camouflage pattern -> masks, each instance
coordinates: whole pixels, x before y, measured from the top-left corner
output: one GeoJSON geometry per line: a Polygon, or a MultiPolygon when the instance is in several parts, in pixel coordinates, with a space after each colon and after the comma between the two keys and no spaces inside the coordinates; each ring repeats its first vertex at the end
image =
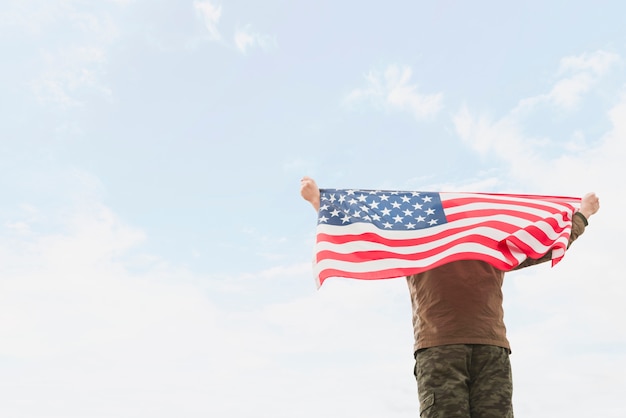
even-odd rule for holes
{"type": "Polygon", "coordinates": [[[420,417],[425,418],[513,418],[512,397],[512,377],[508,349],[489,345],[471,345],[459,344],[433,347],[419,350],[416,354],[415,372],[420,402],[420,417]]]}

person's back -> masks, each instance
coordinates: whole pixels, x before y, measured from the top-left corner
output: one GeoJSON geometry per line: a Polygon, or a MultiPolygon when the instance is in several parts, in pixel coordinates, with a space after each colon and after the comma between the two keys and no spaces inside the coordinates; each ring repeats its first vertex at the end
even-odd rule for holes
{"type": "Polygon", "coordinates": [[[502,303],[503,299],[501,290],[504,273],[486,262],[475,260],[460,260],[443,265],[425,272],[407,277],[412,304],[415,341],[414,350],[437,346],[453,344],[485,344],[498,346],[509,349],[504,322],[502,303]]]}

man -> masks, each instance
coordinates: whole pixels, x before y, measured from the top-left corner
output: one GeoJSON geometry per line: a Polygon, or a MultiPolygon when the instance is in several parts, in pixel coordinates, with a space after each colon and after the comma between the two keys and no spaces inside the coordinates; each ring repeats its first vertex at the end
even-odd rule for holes
{"type": "MultiPolygon", "coordinates": [[[[509,358],[510,348],[503,319],[502,288],[504,272],[483,261],[473,260],[460,260],[443,265],[424,272],[407,277],[413,311],[415,369],[420,403],[420,416],[424,418],[512,418],[512,378],[509,358]]],[[[593,193],[589,193],[582,198],[579,211],[574,215],[568,246],[583,233],[590,217],[599,210],[599,198],[593,193]]],[[[301,196],[318,211],[320,207],[320,191],[313,178],[305,177],[301,180],[301,196]]],[[[527,259],[519,265],[518,269],[551,260],[551,251],[538,259],[527,259]]]]}

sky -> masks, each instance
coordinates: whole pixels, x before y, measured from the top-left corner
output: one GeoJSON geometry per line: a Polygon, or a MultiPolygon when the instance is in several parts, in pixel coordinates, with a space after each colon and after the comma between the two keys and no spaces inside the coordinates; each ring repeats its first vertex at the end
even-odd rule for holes
{"type": "Polygon", "coordinates": [[[543,265],[507,274],[504,286],[505,319],[512,348],[515,416],[526,418],[626,417],[626,303],[619,237],[626,232],[618,213],[626,204],[623,189],[626,155],[626,4],[620,1],[474,1],[298,2],[282,0],[0,0],[0,242],[0,416],[15,418],[319,417],[404,418],[417,416],[418,404],[413,369],[411,307],[404,279],[375,281],[330,278],[318,290],[311,270],[317,214],[299,195],[300,178],[308,174],[322,187],[439,191],[466,191],[579,196],[595,191],[602,207],[558,266],[543,265]]]}

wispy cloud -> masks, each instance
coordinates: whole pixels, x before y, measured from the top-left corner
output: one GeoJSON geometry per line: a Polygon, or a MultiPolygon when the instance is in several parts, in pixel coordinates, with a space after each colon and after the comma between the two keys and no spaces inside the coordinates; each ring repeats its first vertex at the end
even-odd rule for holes
{"type": "Polygon", "coordinates": [[[101,48],[93,46],[67,48],[56,52],[47,52],[43,54],[42,72],[30,84],[35,95],[41,103],[51,103],[66,107],[79,106],[83,104],[79,97],[86,91],[94,91],[106,98],[113,96],[111,89],[101,82],[101,76],[104,72],[103,68],[106,63],[106,52],[101,48]]]}
{"type": "Polygon", "coordinates": [[[25,2],[17,0],[6,0],[3,3],[3,10],[0,14],[0,27],[11,27],[23,30],[32,35],[38,35],[51,24],[56,22],[62,19],[66,19],[68,14],[73,12],[71,1],[66,1],[52,0],[48,1],[36,0],[25,2]]]}
{"type": "Polygon", "coordinates": [[[571,72],[587,71],[598,76],[605,74],[615,64],[621,60],[618,54],[611,52],[599,50],[593,53],[586,53],[576,56],[569,56],[561,59],[558,74],[563,74],[571,72]]]}
{"type": "Polygon", "coordinates": [[[531,110],[538,105],[543,103],[547,103],[562,109],[570,110],[579,105],[584,94],[588,93],[599,80],[616,64],[620,61],[620,57],[614,53],[603,51],[598,51],[591,54],[584,54],[576,56],[570,56],[562,58],[560,62],[559,68],[556,74],[559,78],[548,93],[543,94],[521,100],[514,112],[525,111],[531,110]]]}
{"type": "Polygon", "coordinates": [[[7,6],[6,13],[0,14],[0,26],[38,40],[39,61],[31,80],[26,83],[40,102],[67,107],[82,105],[85,93],[95,93],[108,99],[113,93],[103,80],[109,47],[120,38],[120,30],[112,14],[129,1],[109,1],[110,5],[100,8],[96,11],[81,2],[74,0],[59,0],[22,2],[10,0],[7,6]],[[70,31],[72,36],[56,36],[63,30],[70,31]]]}
{"type": "Polygon", "coordinates": [[[246,53],[249,48],[259,47],[264,50],[268,50],[272,48],[276,45],[276,40],[272,37],[258,33],[252,31],[250,24],[242,28],[239,28],[235,31],[234,40],[237,49],[243,53],[246,53]]]}
{"type": "Polygon", "coordinates": [[[70,418],[78,418],[95,408],[106,416],[129,417],[134,414],[162,418],[182,413],[186,416],[287,416],[314,397],[325,401],[312,404],[301,417],[327,416],[343,408],[351,415],[370,417],[386,415],[387,402],[406,409],[406,417],[415,410],[415,395],[402,389],[410,379],[411,355],[404,349],[411,346],[409,306],[404,282],[383,281],[364,286],[339,280],[326,288],[315,293],[308,262],[276,266],[234,280],[242,286],[224,290],[209,278],[141,252],[148,237],[142,230],[128,224],[93,195],[93,178],[72,192],[93,196],[57,212],[26,205],[8,219],[1,216],[0,263],[0,337],[7,343],[0,345],[0,354],[10,366],[0,378],[7,400],[0,405],[0,413],[9,417],[25,408],[23,398],[30,401],[24,416],[39,416],[51,413],[70,418]],[[310,292],[283,298],[267,284],[276,280],[310,283],[310,292]],[[253,303],[217,303],[226,293],[230,299],[252,294],[253,303]],[[383,377],[391,373],[406,377],[390,385],[383,377]],[[402,309],[404,321],[396,321],[389,311],[402,309]],[[271,301],[258,297],[263,290],[273,294],[271,301]],[[329,353],[333,353],[331,361],[318,361],[329,353]],[[46,222],[40,222],[40,211],[45,211],[46,222]],[[300,357],[317,359],[311,362],[300,362],[300,357]],[[60,227],[50,232],[49,222],[60,227]],[[304,386],[294,386],[293,381],[304,381],[304,386]],[[242,395],[249,399],[245,404],[238,401],[242,395]],[[207,392],[216,402],[206,402],[207,392]],[[357,402],[365,396],[373,402],[357,402]],[[255,342],[251,351],[248,342],[255,342]]]}
{"type": "MultiPolygon", "coordinates": [[[[247,53],[252,48],[259,48],[263,50],[268,50],[276,46],[276,41],[274,37],[253,31],[251,25],[244,25],[246,26],[236,28],[233,37],[234,47],[243,54],[247,53]]],[[[196,0],[193,4],[197,14],[202,20],[205,27],[208,32],[208,37],[209,41],[223,41],[222,32],[219,27],[220,21],[222,14],[222,6],[214,4],[207,0],[204,1],[196,0]]]]}
{"type": "MultiPolygon", "coordinates": [[[[555,164],[566,164],[570,165],[584,162],[573,157],[589,147],[584,144],[584,137],[580,131],[571,132],[571,141],[563,143],[560,149],[571,152],[571,155],[561,155],[557,157],[545,155],[544,151],[554,144],[554,140],[547,136],[528,135],[525,125],[529,117],[540,109],[545,109],[546,104],[552,105],[558,111],[571,111],[593,87],[620,59],[616,54],[599,51],[595,53],[562,58],[558,73],[562,77],[556,81],[547,93],[523,99],[513,108],[497,119],[488,113],[472,111],[468,106],[463,106],[452,118],[457,133],[464,142],[484,156],[492,155],[504,162],[514,177],[528,181],[533,179],[539,184],[546,184],[542,180],[550,172],[554,172],[555,164]]],[[[583,173],[578,170],[570,174],[575,176],[583,173]]],[[[612,118],[617,127],[619,122],[612,118]]],[[[555,178],[553,173],[550,178],[555,178]]]]}
{"type": "Polygon", "coordinates": [[[419,93],[417,84],[411,83],[412,69],[407,66],[401,68],[396,65],[389,65],[383,74],[372,71],[365,76],[366,86],[352,91],[346,98],[347,103],[352,104],[365,101],[382,108],[412,113],[418,120],[435,115],[443,108],[443,93],[425,94],[419,93]]]}
{"type": "Polygon", "coordinates": [[[208,1],[196,1],[194,3],[194,8],[203,20],[205,26],[208,31],[209,36],[209,40],[216,41],[221,40],[222,37],[218,27],[222,12],[222,8],[221,5],[217,6],[208,1]]]}
{"type": "Polygon", "coordinates": [[[110,13],[118,9],[124,5],[135,0],[108,0],[118,5],[94,11],[82,2],[75,0],[35,0],[27,2],[16,0],[8,0],[5,8],[0,15],[0,27],[12,28],[36,37],[46,35],[44,41],[48,41],[60,25],[63,29],[77,30],[84,36],[80,39],[104,42],[111,42],[119,37],[119,30],[110,13]]]}

